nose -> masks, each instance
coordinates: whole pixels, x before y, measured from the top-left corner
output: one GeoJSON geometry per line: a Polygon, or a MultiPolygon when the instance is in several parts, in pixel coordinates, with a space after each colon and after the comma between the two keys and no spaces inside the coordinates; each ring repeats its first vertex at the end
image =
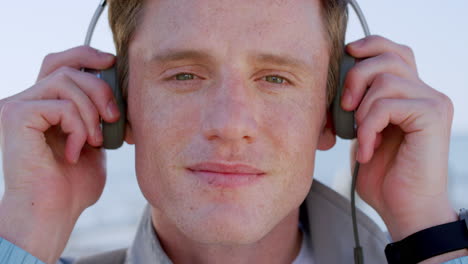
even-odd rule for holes
{"type": "Polygon", "coordinates": [[[242,80],[223,80],[222,84],[214,89],[214,96],[208,102],[204,108],[203,131],[205,138],[211,141],[227,142],[232,143],[236,142],[247,143],[251,143],[256,139],[258,131],[258,126],[256,117],[258,105],[255,101],[255,97],[242,80]]]}

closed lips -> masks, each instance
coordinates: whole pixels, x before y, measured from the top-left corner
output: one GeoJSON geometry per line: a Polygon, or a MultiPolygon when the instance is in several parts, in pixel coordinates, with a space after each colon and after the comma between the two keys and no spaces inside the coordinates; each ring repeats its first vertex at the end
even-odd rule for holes
{"type": "Polygon", "coordinates": [[[247,174],[256,175],[265,174],[264,172],[252,166],[244,164],[226,164],[209,162],[207,163],[199,163],[187,168],[192,171],[209,172],[213,173],[232,174],[247,174]]]}

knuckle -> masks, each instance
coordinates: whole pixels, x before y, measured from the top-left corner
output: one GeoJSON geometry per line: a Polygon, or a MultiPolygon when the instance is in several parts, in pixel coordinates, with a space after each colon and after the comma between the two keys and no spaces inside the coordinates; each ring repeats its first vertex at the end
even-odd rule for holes
{"type": "Polygon", "coordinates": [[[74,115],[78,113],[78,112],[75,105],[72,101],[68,100],[61,100],[61,102],[60,102],[65,112],[74,115]]]}
{"type": "Polygon", "coordinates": [[[440,109],[440,114],[445,118],[452,118],[454,113],[454,106],[452,100],[446,95],[442,93],[438,92],[437,101],[437,109],[440,109]]]}
{"type": "Polygon", "coordinates": [[[57,70],[60,74],[61,73],[68,75],[73,73],[74,69],[72,67],[68,66],[62,66],[57,70]]]}
{"type": "Polygon", "coordinates": [[[0,121],[2,125],[2,126],[6,124],[10,124],[18,120],[21,115],[22,109],[24,105],[24,102],[20,101],[9,101],[4,104],[0,110],[0,121]]]}
{"type": "Polygon", "coordinates": [[[379,113],[383,111],[386,107],[388,103],[388,99],[384,98],[381,98],[374,101],[372,109],[373,108],[375,112],[375,113],[379,113]]]}
{"type": "Polygon", "coordinates": [[[394,63],[399,63],[403,62],[403,59],[397,53],[393,52],[386,52],[382,54],[382,55],[384,59],[390,61],[394,63]]]}
{"type": "Polygon", "coordinates": [[[15,115],[18,110],[18,109],[20,106],[21,102],[17,101],[7,101],[2,107],[0,111],[2,117],[8,116],[11,115],[15,115]]]}
{"type": "Polygon", "coordinates": [[[424,104],[425,102],[426,107],[429,109],[437,109],[435,108],[439,107],[438,99],[430,98],[426,98],[422,99],[422,100],[424,104]]]}
{"type": "Polygon", "coordinates": [[[386,87],[389,86],[392,81],[393,81],[394,77],[392,74],[388,73],[379,73],[381,74],[377,74],[374,80],[373,85],[378,87],[381,89],[386,87]]]}
{"type": "Polygon", "coordinates": [[[51,64],[54,60],[55,61],[56,56],[58,56],[57,53],[50,53],[46,55],[43,60],[43,65],[47,65],[51,64]]]}
{"type": "Polygon", "coordinates": [[[414,52],[412,48],[406,45],[401,45],[402,52],[407,56],[409,57],[407,58],[414,58],[414,52]]]}
{"type": "Polygon", "coordinates": [[[72,73],[72,69],[68,66],[62,66],[53,73],[53,77],[61,81],[67,80],[69,79],[69,75],[72,73]]]}

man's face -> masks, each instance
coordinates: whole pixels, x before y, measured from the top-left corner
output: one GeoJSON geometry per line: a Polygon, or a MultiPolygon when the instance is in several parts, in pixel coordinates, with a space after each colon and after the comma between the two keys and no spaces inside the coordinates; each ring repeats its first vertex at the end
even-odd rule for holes
{"type": "Polygon", "coordinates": [[[314,166],[315,150],[332,147],[334,138],[324,126],[326,121],[326,81],[329,55],[318,0],[304,0],[291,1],[271,0],[216,0],[153,0],[146,3],[143,20],[129,48],[130,75],[128,100],[132,137],[136,147],[136,168],[138,180],[143,193],[152,206],[186,236],[196,241],[208,243],[247,243],[259,240],[301,204],[311,187],[314,166]],[[247,164],[263,172],[259,177],[241,177],[231,180],[227,177],[202,177],[188,169],[201,162],[211,162],[227,164],[247,164]]]}

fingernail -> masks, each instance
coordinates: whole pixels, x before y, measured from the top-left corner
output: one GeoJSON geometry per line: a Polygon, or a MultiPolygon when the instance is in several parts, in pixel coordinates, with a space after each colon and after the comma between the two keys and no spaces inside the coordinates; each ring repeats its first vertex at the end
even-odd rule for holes
{"type": "Polygon", "coordinates": [[[95,142],[99,144],[102,144],[103,140],[103,137],[100,124],[98,124],[98,125],[95,129],[94,135],[95,139],[95,142]]]}
{"type": "Polygon", "coordinates": [[[73,158],[72,163],[75,164],[77,164],[79,160],[80,156],[80,153],[79,153],[74,157],[73,158]]]}
{"type": "Polygon", "coordinates": [[[115,100],[114,98],[111,100],[110,100],[107,106],[107,111],[108,117],[112,119],[116,118],[119,114],[119,110],[115,100]]]}
{"type": "Polygon", "coordinates": [[[353,100],[352,95],[348,88],[345,87],[344,90],[344,92],[342,96],[342,106],[347,108],[350,107],[351,107],[352,103],[353,100]]]}

